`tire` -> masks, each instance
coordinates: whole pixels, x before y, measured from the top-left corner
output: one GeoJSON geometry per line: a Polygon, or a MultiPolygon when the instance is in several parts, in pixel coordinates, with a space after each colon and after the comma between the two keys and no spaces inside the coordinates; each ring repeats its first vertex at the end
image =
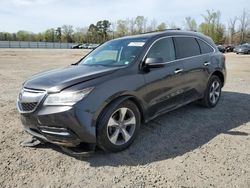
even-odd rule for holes
{"type": "Polygon", "coordinates": [[[140,113],[136,105],[130,100],[127,100],[119,104],[112,104],[107,107],[102,114],[98,122],[97,129],[97,146],[107,152],[118,152],[123,150],[130,146],[134,140],[139,131],[140,127],[141,119],[140,113]]]}
{"type": "Polygon", "coordinates": [[[206,91],[205,89],[204,97],[199,101],[201,105],[208,108],[212,108],[216,106],[219,101],[221,95],[221,91],[222,83],[219,77],[215,75],[213,75],[209,80],[207,86],[206,91]]]}

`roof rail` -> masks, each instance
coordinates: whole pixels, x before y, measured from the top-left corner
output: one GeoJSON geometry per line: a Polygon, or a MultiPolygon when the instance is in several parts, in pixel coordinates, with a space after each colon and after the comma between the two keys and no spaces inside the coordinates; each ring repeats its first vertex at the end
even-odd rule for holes
{"type": "Polygon", "coordinates": [[[140,34],[146,34],[151,33],[160,32],[172,30],[182,30],[179,28],[170,28],[172,29],[168,29],[160,30],[150,31],[142,33],[140,34]]]}

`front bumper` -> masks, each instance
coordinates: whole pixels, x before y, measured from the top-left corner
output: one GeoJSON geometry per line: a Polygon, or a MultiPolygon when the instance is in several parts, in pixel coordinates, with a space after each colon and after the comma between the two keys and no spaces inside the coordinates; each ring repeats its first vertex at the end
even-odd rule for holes
{"type": "Polygon", "coordinates": [[[21,113],[21,121],[24,127],[25,131],[34,136],[48,142],[59,145],[71,147],[75,147],[81,143],[89,143],[93,144],[96,142],[95,127],[91,126],[92,118],[91,114],[75,107],[65,106],[42,106],[32,113],[21,113]]]}

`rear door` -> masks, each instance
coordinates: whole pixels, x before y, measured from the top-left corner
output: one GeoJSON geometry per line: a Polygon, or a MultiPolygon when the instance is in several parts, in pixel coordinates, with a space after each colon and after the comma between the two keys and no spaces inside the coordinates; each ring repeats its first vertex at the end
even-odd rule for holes
{"type": "Polygon", "coordinates": [[[188,36],[184,37],[180,36],[182,37],[174,37],[174,42],[176,50],[176,56],[183,65],[183,74],[184,82],[183,80],[184,97],[183,99],[185,103],[188,103],[197,99],[201,97],[206,87],[206,85],[208,77],[208,66],[204,63],[209,63],[209,59],[208,59],[204,56],[201,55],[201,52],[200,47],[196,38],[188,36]]]}
{"type": "Polygon", "coordinates": [[[145,80],[147,84],[147,93],[145,97],[145,101],[147,102],[149,107],[148,112],[151,117],[165,111],[176,107],[182,103],[182,96],[183,87],[182,83],[183,83],[182,73],[183,67],[182,62],[176,61],[173,40],[171,37],[166,37],[158,40],[152,45],[147,54],[146,57],[151,58],[163,58],[165,66],[160,68],[151,68],[145,75],[145,80]]]}

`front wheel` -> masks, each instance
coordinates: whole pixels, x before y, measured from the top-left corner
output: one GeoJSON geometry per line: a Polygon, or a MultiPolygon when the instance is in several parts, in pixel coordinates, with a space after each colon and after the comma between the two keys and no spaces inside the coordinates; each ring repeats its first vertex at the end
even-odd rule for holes
{"type": "Polygon", "coordinates": [[[137,134],[139,130],[141,120],[140,113],[136,105],[131,101],[127,100],[118,105],[111,105],[105,109],[101,117],[97,126],[97,143],[99,147],[105,151],[112,152],[117,152],[123,150],[131,145],[137,134]]]}
{"type": "Polygon", "coordinates": [[[216,106],[219,100],[221,95],[221,91],[222,83],[219,77],[215,75],[214,75],[209,79],[208,84],[206,90],[204,94],[204,97],[201,99],[200,103],[204,106],[208,108],[212,108],[216,106]]]}

